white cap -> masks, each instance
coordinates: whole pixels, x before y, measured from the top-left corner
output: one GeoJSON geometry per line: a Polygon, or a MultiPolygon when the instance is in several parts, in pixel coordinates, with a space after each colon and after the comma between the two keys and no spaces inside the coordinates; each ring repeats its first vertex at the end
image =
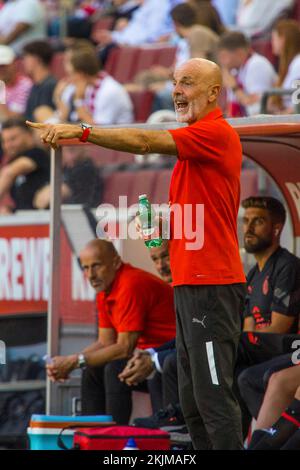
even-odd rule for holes
{"type": "Polygon", "coordinates": [[[8,65],[12,63],[15,60],[16,56],[14,51],[11,47],[4,45],[0,45],[0,65],[8,65]]]}
{"type": "Polygon", "coordinates": [[[139,195],[139,199],[143,199],[147,198],[147,195],[145,194],[141,194],[143,195],[139,195]]]}

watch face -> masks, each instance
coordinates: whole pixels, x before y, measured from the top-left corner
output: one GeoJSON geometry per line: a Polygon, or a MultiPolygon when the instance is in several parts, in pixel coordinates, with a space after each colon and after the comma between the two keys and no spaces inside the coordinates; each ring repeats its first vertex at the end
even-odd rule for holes
{"type": "Polygon", "coordinates": [[[82,130],[83,129],[91,129],[92,127],[90,124],[86,123],[81,123],[82,130]]]}

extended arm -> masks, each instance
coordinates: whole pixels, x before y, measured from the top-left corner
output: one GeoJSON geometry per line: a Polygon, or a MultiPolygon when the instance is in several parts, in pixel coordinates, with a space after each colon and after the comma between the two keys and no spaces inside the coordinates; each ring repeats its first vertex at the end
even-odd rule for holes
{"type": "MultiPolygon", "coordinates": [[[[176,155],[177,151],[175,141],[169,132],[164,130],[148,130],[133,128],[118,128],[114,129],[94,128],[90,133],[88,141],[95,144],[103,147],[131,153],[143,154],[150,153],[159,153],[167,155],[176,155]]],[[[41,136],[42,141],[49,144],[56,149],[59,139],[69,139],[80,138],[82,134],[82,129],[79,125],[63,124],[50,125],[48,124],[34,123],[27,121],[27,124],[31,127],[42,131],[41,136]]]]}

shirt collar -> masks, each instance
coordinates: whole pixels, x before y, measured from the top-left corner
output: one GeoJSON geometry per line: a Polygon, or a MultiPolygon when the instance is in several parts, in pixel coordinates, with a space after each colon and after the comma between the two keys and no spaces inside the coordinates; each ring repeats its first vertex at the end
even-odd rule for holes
{"type": "Polygon", "coordinates": [[[216,108],[204,116],[201,120],[216,120],[220,118],[221,117],[223,117],[223,113],[220,107],[218,107],[216,108]]]}

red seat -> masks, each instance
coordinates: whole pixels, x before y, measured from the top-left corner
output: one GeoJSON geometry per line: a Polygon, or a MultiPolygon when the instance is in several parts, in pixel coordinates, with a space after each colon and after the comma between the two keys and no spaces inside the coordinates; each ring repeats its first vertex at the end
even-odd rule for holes
{"type": "Polygon", "coordinates": [[[252,46],[255,52],[264,56],[274,65],[276,64],[276,60],[277,60],[272,51],[272,47],[270,39],[262,38],[252,39],[252,46]]]}
{"type": "Polygon", "coordinates": [[[152,203],[153,193],[155,187],[157,172],[154,170],[141,170],[133,173],[134,177],[132,184],[133,185],[131,189],[130,196],[128,199],[128,204],[130,205],[138,203],[139,195],[143,194],[147,194],[148,198],[152,203]]]}
{"type": "Polygon", "coordinates": [[[169,188],[171,179],[172,171],[172,170],[167,169],[157,170],[156,182],[152,198],[152,202],[155,204],[159,204],[168,203],[169,199],[169,188]]]}
{"type": "Polygon", "coordinates": [[[144,70],[146,70],[150,68],[158,63],[157,59],[158,57],[158,48],[154,47],[142,47],[144,48],[139,48],[134,70],[134,76],[138,74],[140,72],[144,70]]]}
{"type": "Polygon", "coordinates": [[[241,173],[241,201],[246,198],[251,196],[255,196],[258,195],[258,174],[256,169],[244,169],[241,173]]]}
{"type": "Polygon", "coordinates": [[[119,171],[113,173],[107,177],[105,181],[103,199],[103,203],[108,203],[113,205],[118,208],[119,204],[119,196],[128,196],[128,201],[131,200],[131,195],[133,183],[134,176],[135,174],[133,172],[119,171]]]}
{"type": "Polygon", "coordinates": [[[176,47],[170,46],[163,46],[165,47],[160,47],[158,50],[157,60],[157,64],[166,67],[172,67],[174,64],[176,52],[176,47]]]}
{"type": "Polygon", "coordinates": [[[135,122],[145,122],[148,118],[152,111],[152,107],[154,96],[152,92],[147,90],[145,91],[138,91],[129,93],[133,104],[135,122]]]}
{"type": "Polygon", "coordinates": [[[295,3],[293,10],[292,17],[299,22],[300,22],[300,0],[296,0],[295,3]]]}
{"type": "Polygon", "coordinates": [[[115,48],[110,52],[109,56],[105,65],[105,70],[112,75],[115,79],[121,83],[126,83],[132,81],[134,77],[134,73],[136,61],[138,53],[138,48],[132,47],[121,47],[119,48],[115,48]]]}

